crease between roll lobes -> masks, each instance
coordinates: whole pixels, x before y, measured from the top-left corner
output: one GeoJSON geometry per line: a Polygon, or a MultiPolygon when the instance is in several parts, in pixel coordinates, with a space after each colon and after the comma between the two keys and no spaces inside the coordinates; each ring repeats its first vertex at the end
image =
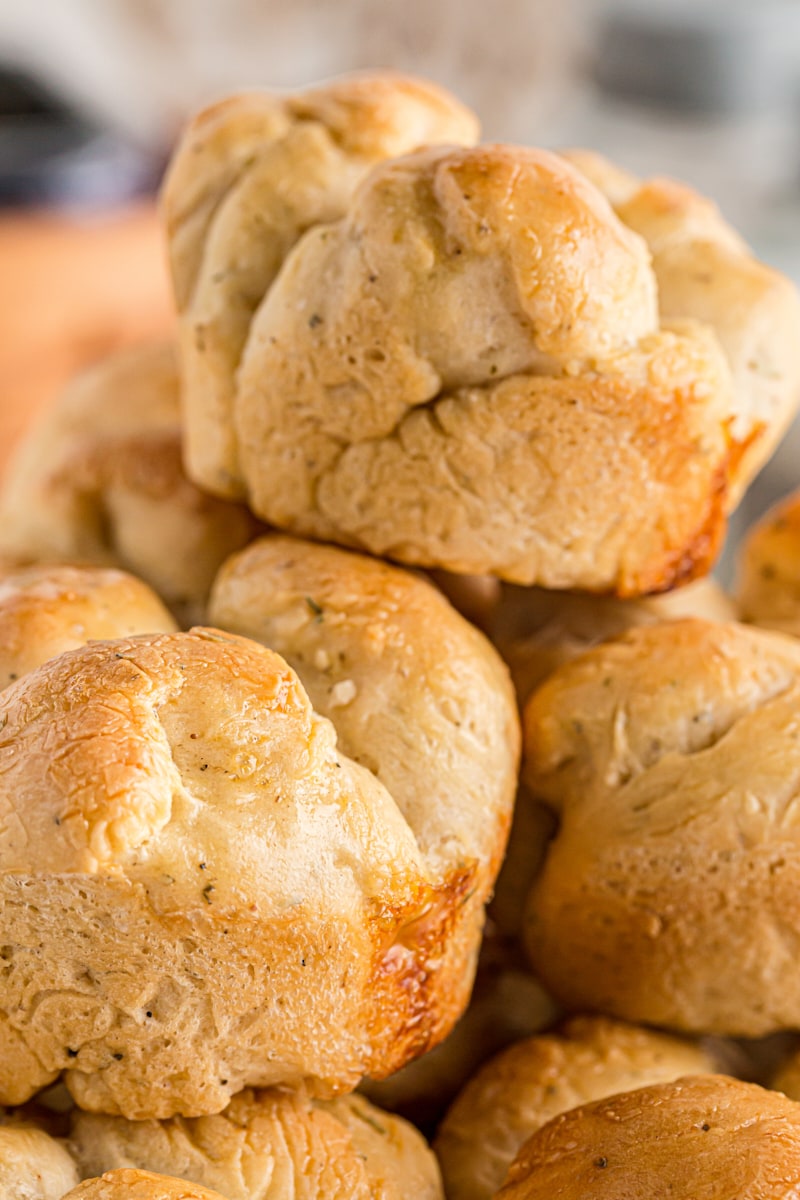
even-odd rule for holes
{"type": "MultiPolygon", "coordinates": [[[[275,526],[423,566],[497,575],[513,582],[637,595],[669,588],[707,570],[717,554],[729,510],[783,433],[800,395],[800,356],[793,337],[800,309],[790,282],[756,261],[709,201],[669,181],[640,182],[585,152],[568,159],[520,147],[452,145],[414,151],[413,129],[370,162],[349,153],[375,117],[360,104],[339,107],[335,134],[318,88],[309,119],[256,120],[252,109],[270,98],[239,97],[197,119],[177,153],[164,195],[180,318],[187,415],[187,465],[197,483],[227,496],[246,496],[255,513],[275,526]],[[334,154],[319,173],[320,150],[297,149],[312,130],[334,154]],[[313,197],[303,222],[287,209],[286,194],[313,197]],[[242,260],[261,264],[245,281],[242,260]]],[[[440,141],[471,142],[475,131],[459,113],[438,108],[428,127],[440,141]]],[[[348,91],[345,79],[331,85],[331,97],[348,91]]],[[[396,115],[409,102],[393,97],[396,115]]]]}
{"type": "MultiPolygon", "coordinates": [[[[414,796],[399,783],[393,795],[369,769],[341,753],[331,721],[314,712],[301,681],[280,656],[244,638],[210,629],[97,643],[47,662],[3,692],[0,740],[0,813],[5,955],[0,1022],[2,1101],[18,1104],[65,1070],[68,1087],[82,1107],[138,1118],[219,1111],[243,1085],[306,1084],[320,1096],[352,1089],[364,1074],[387,1075],[445,1035],[467,1003],[487,900],[505,844],[516,776],[518,727],[510,683],[493,651],[429,584],[379,563],[365,563],[364,574],[399,578],[414,613],[467,658],[480,641],[495,688],[476,706],[468,685],[459,711],[451,710],[447,682],[432,675],[415,684],[423,711],[438,688],[453,747],[437,735],[404,747],[414,796]],[[450,801],[429,772],[433,756],[454,761],[473,742],[471,769],[462,831],[450,827],[450,801]],[[415,808],[428,800],[427,826],[415,829],[415,808]],[[506,727],[499,740],[496,715],[482,721],[488,703],[506,727]],[[476,825],[483,825],[482,849],[474,849],[476,825]]],[[[274,587],[299,623],[319,624],[301,589],[281,588],[278,570],[274,587]]],[[[413,644],[401,639],[369,660],[369,671],[387,670],[413,644]]],[[[402,623],[384,600],[389,642],[402,623]]],[[[281,560],[298,544],[278,537],[271,548],[281,560]]],[[[321,547],[307,547],[313,553],[349,560],[355,556],[321,547]]],[[[331,637],[348,620],[328,609],[331,637]]],[[[363,752],[381,770],[381,746],[363,752]]],[[[360,636],[375,639],[375,623],[367,620],[360,636]]],[[[413,731],[415,716],[404,712],[396,719],[413,731]]]]}

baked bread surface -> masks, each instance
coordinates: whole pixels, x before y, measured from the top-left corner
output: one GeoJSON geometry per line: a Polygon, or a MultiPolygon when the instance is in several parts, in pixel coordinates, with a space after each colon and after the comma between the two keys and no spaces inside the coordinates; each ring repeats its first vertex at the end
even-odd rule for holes
{"type": "Polygon", "coordinates": [[[745,450],[731,483],[730,504],[737,503],[751,480],[771,456],[785,433],[800,403],[800,299],[792,280],[756,259],[736,231],[726,222],[713,202],[675,180],[660,178],[642,180],[621,171],[595,153],[577,150],[565,156],[607,196],[621,220],[644,238],[651,253],[662,318],[694,318],[713,329],[731,366],[736,409],[731,432],[745,450]]]}
{"type": "Polygon", "coordinates": [[[479,129],[476,117],[444,89],[412,77],[384,71],[348,75],[307,91],[282,96],[257,92],[234,96],[201,112],[191,123],[175,153],[164,187],[163,207],[177,305],[187,421],[186,461],[191,476],[208,491],[231,498],[245,497],[233,420],[236,373],[250,332],[251,322],[293,245],[308,230],[341,217],[356,186],[374,164],[430,143],[474,143],[479,129]]]}
{"type": "Polygon", "coordinates": [[[187,479],[182,464],[179,388],[174,348],[167,344],[151,344],[120,352],[77,377],[21,444],[10,467],[0,497],[0,551],[35,561],[63,561],[122,567],[149,583],[185,625],[203,619],[208,591],[216,571],[227,556],[250,541],[262,528],[246,508],[205,494],[187,479]]]}
{"type": "Polygon", "coordinates": [[[504,1200],[594,1200],[646,1200],[667,1195],[675,1200],[787,1200],[800,1193],[800,1106],[778,1094],[722,1076],[711,1075],[690,1077],[624,1093],[566,1112],[543,1127],[525,1144],[511,1168],[506,1186],[497,1194],[504,1200]]]}
{"type": "Polygon", "coordinates": [[[601,1017],[582,1017],[569,1020],[559,1032],[542,1034],[517,1042],[486,1063],[456,1097],[439,1129],[435,1143],[449,1200],[488,1200],[502,1187],[513,1159],[532,1133],[560,1113],[609,1095],[675,1079],[688,1073],[714,1072],[716,1065],[713,1057],[698,1045],[639,1027],[601,1017]]]}
{"type": "Polygon", "coordinates": [[[506,668],[485,638],[457,614],[430,583],[408,572],[359,554],[270,534],[231,558],[217,577],[210,603],[210,619],[222,628],[259,640],[282,655],[302,679],[316,711],[328,717],[336,727],[342,751],[369,769],[389,791],[410,824],[433,877],[458,883],[460,898],[438,968],[429,970],[428,995],[445,985],[450,993],[448,1011],[459,996],[459,1013],[466,1006],[475,970],[483,915],[505,848],[517,776],[518,736],[514,697],[506,668]]]}
{"type": "Polygon", "coordinates": [[[558,1009],[524,962],[518,946],[495,935],[490,920],[482,944],[474,985],[467,1010],[444,1041],[388,1078],[376,1081],[368,1080],[361,1085],[360,1091],[381,1106],[406,1117],[427,1131],[437,1128],[448,1107],[467,1082],[487,1059],[511,1043],[550,1027],[559,1015],[558,1009]]]}
{"type": "MultiPolygon", "coordinates": [[[[487,632],[510,668],[519,704],[522,708],[534,689],[561,665],[582,654],[596,644],[619,635],[631,628],[685,616],[700,616],[710,620],[729,620],[735,618],[734,606],[713,579],[701,579],[672,592],[646,598],[623,600],[615,597],[559,592],[501,584],[502,590],[487,619],[487,632]]],[[[521,780],[506,854],[488,911],[495,927],[504,935],[517,941],[521,932],[525,905],[554,829],[553,815],[531,795],[528,786],[521,780]]]]}
{"type": "Polygon", "coordinates": [[[772,508],[746,535],[739,553],[737,589],[737,599],[741,609],[742,619],[762,627],[778,630],[800,638],[800,493],[794,493],[772,508]]]}
{"type": "Polygon", "coordinates": [[[134,1167],[178,1176],[214,1189],[230,1200],[323,1200],[345,1195],[356,1200],[404,1200],[441,1200],[443,1194],[436,1160],[421,1135],[408,1123],[371,1105],[364,1097],[353,1095],[329,1101],[311,1101],[304,1091],[273,1090],[258,1092],[247,1089],[236,1096],[222,1114],[191,1119],[133,1122],[121,1118],[74,1112],[71,1145],[83,1174],[100,1174],[113,1168],[134,1167]]]}
{"type": "Polygon", "coordinates": [[[713,330],[694,321],[660,324],[656,286],[645,242],[617,219],[604,197],[573,168],[549,152],[484,145],[476,149],[433,148],[377,166],[361,184],[342,220],[309,231],[293,251],[255,317],[242,359],[233,413],[244,480],[252,509],[277,527],[353,545],[406,562],[469,573],[488,572],[519,583],[637,594],[663,589],[708,569],[723,527],[728,481],[737,452],[728,432],[733,403],[730,370],[713,330]]]}
{"type": "Polygon", "coordinates": [[[531,694],[555,669],[599,643],[620,635],[631,628],[679,618],[696,616],[715,621],[735,620],[737,614],[733,603],[713,579],[703,578],[668,593],[639,599],[623,600],[615,597],[503,585],[501,594],[487,621],[489,636],[510,668],[520,704],[524,705],[531,694]]]}
{"type": "Polygon", "coordinates": [[[0,687],[12,682],[49,659],[88,642],[152,632],[172,632],[176,624],[156,595],[140,580],[118,570],[50,565],[13,566],[0,563],[0,687]]]}
{"type": "Polygon", "coordinates": [[[76,1164],[65,1146],[29,1121],[12,1113],[0,1114],[0,1200],[61,1200],[65,1193],[77,1184],[80,1178],[76,1164]]]}
{"type": "Polygon", "coordinates": [[[198,1184],[191,1184],[184,1180],[133,1169],[121,1169],[108,1172],[101,1177],[85,1181],[64,1196],[62,1200],[230,1200],[216,1191],[212,1191],[198,1184]]]}
{"type": "Polygon", "coordinates": [[[559,824],[527,905],[525,939],[531,959],[546,985],[570,1008],[596,1011],[681,1030],[755,1036],[799,1026],[800,1014],[798,874],[800,867],[797,782],[800,775],[800,648],[794,639],[738,625],[686,620],[635,629],[563,666],[532,695],[525,712],[526,779],[533,793],[553,810],[559,824]]]}
{"type": "MultiPolygon", "coordinates": [[[[0,1097],[18,1104],[61,1072],[81,1107],[139,1118],[214,1113],[242,1086],[307,1085],[322,1096],[352,1089],[364,1074],[386,1075],[443,1036],[466,1005],[483,920],[481,898],[489,891],[509,820],[516,756],[515,714],[510,704],[510,779],[498,786],[508,799],[482,815],[487,835],[482,859],[455,829],[452,842],[436,835],[437,819],[400,796],[396,800],[373,774],[338,751],[333,725],[313,711],[305,689],[285,661],[258,644],[227,633],[202,630],[100,643],[58,657],[4,691],[0,740],[0,871],[7,957],[0,996],[0,1097]]],[[[463,821],[467,833],[479,823],[468,812],[463,821]]]]}
{"type": "Polygon", "coordinates": [[[334,722],[343,752],[370,769],[387,788],[416,832],[422,850],[432,865],[452,869],[456,862],[482,864],[483,872],[471,881],[481,904],[489,893],[504,851],[514,790],[519,741],[514,696],[505,665],[483,635],[460,616],[430,583],[404,570],[352,552],[272,534],[253,543],[226,563],[215,581],[208,616],[217,626],[263,642],[282,656],[298,672],[316,710],[334,722]]]}

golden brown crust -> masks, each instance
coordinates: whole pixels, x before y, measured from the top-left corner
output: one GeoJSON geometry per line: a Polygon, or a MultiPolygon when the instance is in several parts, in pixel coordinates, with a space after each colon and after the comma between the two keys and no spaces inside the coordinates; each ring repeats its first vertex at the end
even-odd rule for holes
{"type": "Polygon", "coordinates": [[[608,196],[621,220],[644,238],[651,252],[662,318],[693,318],[713,328],[728,359],[734,383],[735,409],[733,436],[747,449],[732,480],[730,505],[737,503],[752,478],[770,457],[786,431],[800,400],[800,303],[795,286],[785,276],[755,259],[738,234],[725,222],[714,203],[674,180],[658,178],[642,181],[619,171],[597,155],[578,150],[565,156],[608,196]]]}
{"type": "Polygon", "coordinates": [[[124,568],[148,582],[185,623],[205,618],[204,604],[216,570],[228,555],[248,542],[262,528],[245,508],[206,495],[186,479],[182,465],[178,385],[174,350],[158,343],[117,354],[74,380],[59,401],[21,445],[7,477],[0,500],[0,549],[31,561],[76,561],[124,568]]]}
{"type": "Polygon", "coordinates": [[[800,493],[794,493],[773,507],[747,534],[739,554],[737,592],[742,620],[800,638],[800,493]]]}
{"type": "Polygon", "coordinates": [[[120,1167],[132,1167],[177,1176],[223,1193],[227,1200],[257,1200],[273,1193],[289,1200],[325,1200],[339,1195],[364,1200],[379,1196],[384,1200],[441,1200],[442,1190],[437,1162],[421,1135],[408,1123],[376,1108],[360,1095],[329,1101],[311,1101],[303,1091],[245,1091],[236,1096],[222,1114],[186,1120],[130,1122],[120,1118],[74,1112],[71,1144],[82,1173],[94,1175],[120,1167]]]}
{"type": "Polygon", "coordinates": [[[797,904],[800,854],[796,782],[800,775],[800,742],[795,735],[800,711],[800,647],[793,639],[737,625],[688,620],[636,629],[562,667],[530,698],[525,715],[528,784],[561,821],[529,900],[525,935],[528,951],[545,984],[571,1008],[594,1010],[683,1030],[756,1036],[800,1024],[800,911],[797,904]]]}
{"type": "Polygon", "coordinates": [[[67,1190],[76,1185],[80,1178],[76,1164],[65,1146],[26,1119],[16,1117],[13,1113],[6,1117],[0,1111],[0,1196],[5,1200],[61,1200],[67,1190]]]}
{"type": "MultiPolygon", "coordinates": [[[[138,1118],[218,1112],[241,1086],[301,1083],[324,1095],[352,1088],[364,1074],[388,1074],[446,1032],[464,1006],[482,918],[481,896],[492,886],[490,870],[459,847],[435,845],[411,803],[402,810],[376,777],[338,752],[333,725],[314,713],[301,683],[282,659],[252,641],[208,630],[96,644],[61,656],[7,688],[0,699],[0,864],[6,961],[0,1004],[0,1096],[19,1103],[62,1069],[80,1106],[138,1118]]],[[[510,797],[490,821],[487,856],[500,855],[510,797]]]]}
{"type": "Polygon", "coordinates": [[[719,1075],[690,1077],[621,1094],[563,1113],[532,1136],[511,1167],[507,1184],[498,1194],[499,1200],[594,1200],[650,1200],[657,1195],[682,1200],[784,1200],[800,1194],[800,1106],[775,1093],[719,1075]]]}
{"type": "Polygon", "coordinates": [[[551,1026],[559,1014],[554,1002],[527,968],[517,947],[494,935],[490,921],[489,928],[483,939],[474,986],[467,1009],[447,1038],[436,1047],[386,1079],[364,1082],[359,1090],[383,1107],[406,1117],[427,1130],[436,1128],[450,1103],[469,1078],[487,1058],[511,1043],[551,1026]]]}
{"type": "Polygon", "coordinates": [[[410,562],[467,573],[488,571],[513,581],[637,594],[663,589],[708,569],[723,527],[727,477],[738,452],[727,435],[731,409],[729,369],[713,333],[694,321],[659,327],[655,286],[644,242],[618,221],[602,196],[561,159],[542,151],[485,146],[474,150],[433,149],[377,166],[359,188],[343,220],[305,234],[254,319],[239,373],[234,415],[243,477],[253,508],[274,524],[410,562]]]}
{"type": "Polygon", "coordinates": [[[102,1177],[88,1180],[66,1194],[62,1200],[230,1200],[215,1191],[181,1180],[134,1169],[121,1169],[106,1173],[102,1177]]]}
{"type": "Polygon", "coordinates": [[[147,586],[131,576],[117,570],[63,566],[4,567],[0,564],[0,688],[12,682],[49,659],[88,642],[152,632],[172,632],[176,624],[156,596],[147,586]]]}
{"type": "Polygon", "coordinates": [[[212,492],[232,498],[244,496],[232,423],[235,376],[253,317],[288,253],[306,230],[341,217],[356,185],[374,164],[429,143],[473,143],[478,134],[477,118],[444,90],[424,81],[391,72],[373,72],[342,77],[306,92],[281,96],[260,92],[234,96],[200,113],[188,128],[176,152],[165,183],[163,203],[180,324],[180,336],[187,411],[187,462],[191,476],[212,492]]]}
{"type": "Polygon", "coordinates": [[[451,1019],[433,1034],[427,1021],[420,1021],[419,1053],[440,1039],[466,1005],[476,962],[483,907],[491,892],[505,846],[517,774],[518,738],[514,698],[506,669],[484,637],[461,618],[429,583],[397,568],[345,551],[275,535],[261,539],[228,561],[216,580],[210,603],[211,619],[219,626],[261,641],[281,654],[299,674],[316,710],[334,722],[343,752],[371,770],[390,793],[413,830],[432,876],[453,900],[442,911],[448,926],[440,930],[435,921],[419,933],[430,945],[430,957],[440,962],[419,979],[419,1004],[436,1009],[441,1003],[451,1019]]]}
{"type": "Polygon", "coordinates": [[[697,1045],[645,1029],[600,1017],[571,1019],[560,1032],[539,1035],[514,1044],[483,1066],[457,1097],[440,1127],[434,1147],[442,1168],[448,1200],[487,1200],[502,1187],[513,1159],[531,1134],[562,1112],[603,1097],[660,1082],[668,1082],[686,1074],[713,1072],[717,1065],[711,1055],[697,1045]]]}

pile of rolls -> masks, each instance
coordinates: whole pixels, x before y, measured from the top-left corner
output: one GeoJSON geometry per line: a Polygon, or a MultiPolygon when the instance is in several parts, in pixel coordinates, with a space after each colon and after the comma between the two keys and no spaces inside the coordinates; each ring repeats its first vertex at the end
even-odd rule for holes
{"type": "Polygon", "coordinates": [[[19,449],[0,495],[0,1200],[368,1200],[531,1200],[541,1197],[787,1197],[800,1188],[800,500],[790,498],[748,536],[732,597],[709,578],[732,510],[780,440],[800,402],[800,300],[789,280],[757,261],[711,202],[669,179],[640,180],[593,154],[481,144],[476,116],[432,83],[370,72],[290,95],[239,94],[197,115],[174,152],[161,199],[178,319],[177,343],[130,350],[76,380],[19,449]]]}

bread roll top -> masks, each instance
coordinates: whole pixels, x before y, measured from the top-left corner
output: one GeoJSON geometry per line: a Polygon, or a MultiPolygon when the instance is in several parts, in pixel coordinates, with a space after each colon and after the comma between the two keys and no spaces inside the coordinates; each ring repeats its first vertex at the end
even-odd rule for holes
{"type": "Polygon", "coordinates": [[[695,1076],[624,1093],[566,1112],[543,1127],[525,1144],[510,1170],[507,1185],[497,1194],[505,1200],[534,1200],[539,1198],[637,1200],[668,1194],[676,1200],[734,1200],[783,1200],[800,1186],[800,1106],[781,1095],[722,1076],[695,1076]]]}

